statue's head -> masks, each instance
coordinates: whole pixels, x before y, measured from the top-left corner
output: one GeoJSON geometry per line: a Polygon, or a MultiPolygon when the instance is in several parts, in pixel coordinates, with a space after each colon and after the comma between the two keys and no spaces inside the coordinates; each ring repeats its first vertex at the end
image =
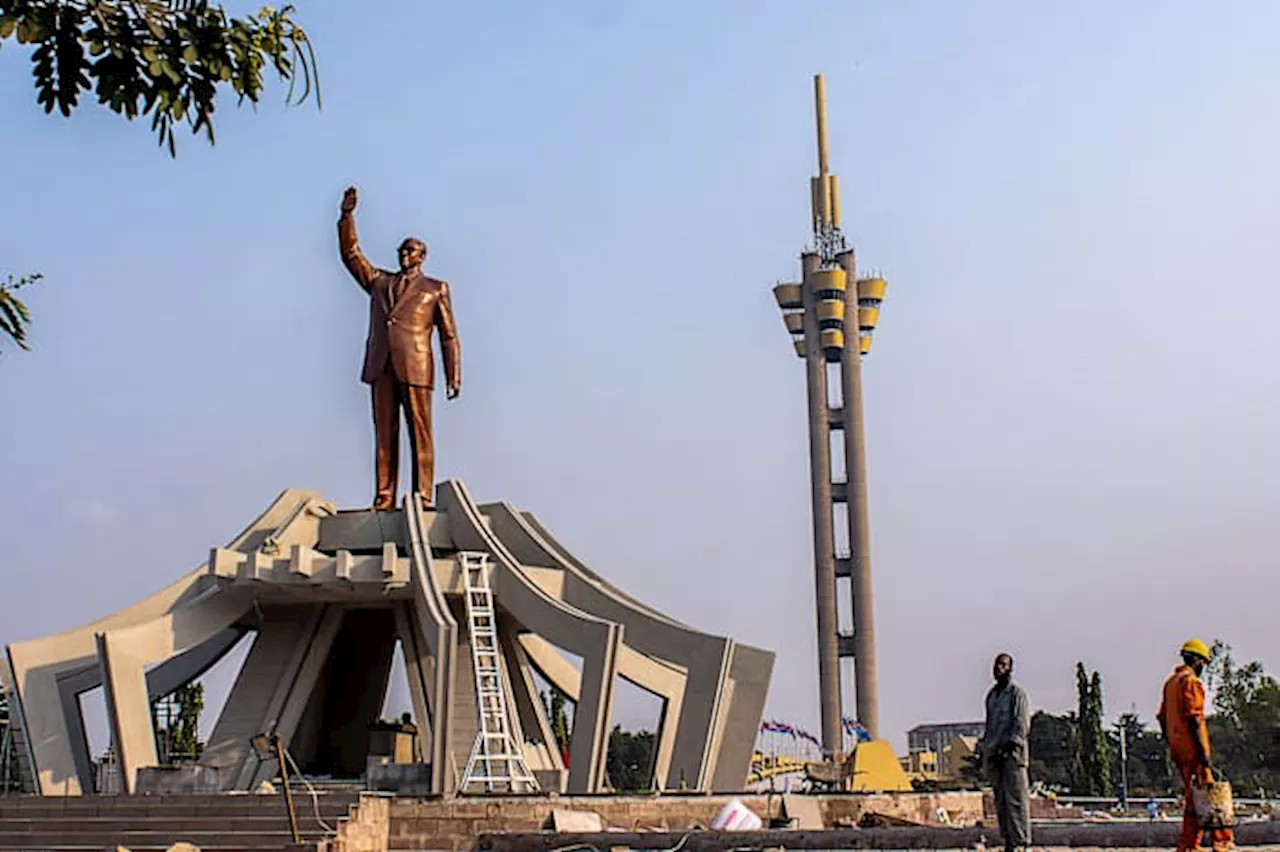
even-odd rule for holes
{"type": "Polygon", "coordinates": [[[411,237],[405,239],[398,248],[398,257],[401,270],[406,271],[420,265],[425,261],[428,251],[428,247],[422,240],[411,237]]]}

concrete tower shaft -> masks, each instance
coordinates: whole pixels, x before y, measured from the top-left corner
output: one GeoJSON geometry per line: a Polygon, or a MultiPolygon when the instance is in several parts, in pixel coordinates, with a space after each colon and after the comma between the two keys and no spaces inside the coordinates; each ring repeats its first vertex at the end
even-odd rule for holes
{"type": "Polygon", "coordinates": [[[816,274],[821,266],[821,258],[815,251],[802,255],[804,313],[804,332],[809,429],[811,477],[811,505],[814,543],[817,640],[822,744],[824,753],[831,754],[840,749],[842,712],[839,661],[839,631],[831,475],[830,428],[828,414],[827,356],[821,344],[818,314],[818,294],[814,287],[816,274]]]}

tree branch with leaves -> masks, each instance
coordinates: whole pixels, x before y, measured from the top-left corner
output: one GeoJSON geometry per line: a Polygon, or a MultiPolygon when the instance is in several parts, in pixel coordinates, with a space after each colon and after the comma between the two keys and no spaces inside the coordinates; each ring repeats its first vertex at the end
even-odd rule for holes
{"type": "Polygon", "coordinates": [[[49,114],[56,108],[67,117],[79,106],[82,91],[94,91],[99,103],[130,120],[149,115],[159,143],[176,156],[175,128],[185,121],[194,135],[203,132],[211,145],[216,140],[213,120],[219,89],[228,85],[238,96],[238,104],[258,104],[264,88],[264,73],[270,70],[290,85],[285,101],[301,103],[313,95],[320,106],[319,81],[313,46],[305,31],[293,20],[293,6],[263,7],[258,13],[240,18],[230,17],[219,4],[195,0],[0,0],[0,44],[15,36],[19,44],[36,46],[31,56],[38,101],[49,114]]]}
{"type": "MultiPolygon", "coordinates": [[[[56,108],[67,117],[81,104],[81,93],[93,90],[99,103],[130,121],[149,115],[159,144],[176,157],[175,129],[185,122],[194,134],[203,133],[211,145],[215,143],[214,117],[219,92],[227,87],[238,95],[238,104],[258,105],[265,87],[264,75],[271,71],[288,84],[286,103],[301,104],[313,95],[318,108],[321,102],[318,72],[313,46],[305,31],[293,19],[293,6],[267,7],[246,17],[230,17],[219,4],[203,0],[0,0],[0,46],[11,39],[34,48],[31,57],[37,100],[48,114],[56,108]]],[[[0,343],[7,339],[22,349],[28,349],[26,330],[32,316],[15,291],[42,278],[32,275],[0,283],[0,343]]]]}
{"type": "Polygon", "coordinates": [[[17,291],[40,280],[42,276],[37,273],[15,279],[11,274],[0,285],[0,338],[6,338],[21,349],[26,350],[30,348],[27,341],[27,328],[31,321],[31,315],[26,305],[17,295],[17,291]]]}
{"type": "Polygon", "coordinates": [[[1095,670],[1091,676],[1082,663],[1077,663],[1076,671],[1077,687],[1077,700],[1076,729],[1071,740],[1071,786],[1076,795],[1105,796],[1112,794],[1111,771],[1113,759],[1109,740],[1104,729],[1104,707],[1101,677],[1095,670]]]}

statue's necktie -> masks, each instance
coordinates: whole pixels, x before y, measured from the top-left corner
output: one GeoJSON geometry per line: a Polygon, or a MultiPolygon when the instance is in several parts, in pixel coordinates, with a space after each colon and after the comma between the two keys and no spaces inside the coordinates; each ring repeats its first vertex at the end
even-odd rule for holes
{"type": "Polygon", "coordinates": [[[408,281],[404,275],[397,275],[392,283],[390,295],[391,295],[390,303],[392,308],[396,306],[402,297],[408,281]]]}

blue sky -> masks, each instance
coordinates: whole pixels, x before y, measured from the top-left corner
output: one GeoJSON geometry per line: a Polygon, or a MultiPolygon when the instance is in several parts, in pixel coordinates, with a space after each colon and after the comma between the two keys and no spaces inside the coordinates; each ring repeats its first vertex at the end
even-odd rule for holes
{"type": "Polygon", "coordinates": [[[768,714],[817,729],[804,383],[769,290],[795,274],[808,229],[808,177],[814,169],[811,74],[827,75],[832,167],[841,177],[845,225],[863,264],[891,282],[874,351],[865,368],[882,727],[893,738],[920,721],[979,716],[992,655],[1010,648],[1037,706],[1067,708],[1077,659],[1102,670],[1111,712],[1136,708],[1149,719],[1178,644],[1189,635],[1227,638],[1242,656],[1277,664],[1274,535],[1280,418],[1274,243],[1280,213],[1278,8],[1262,2],[895,3],[406,3],[369,3],[357,17],[330,3],[301,8],[321,61],[324,108],[284,109],[276,87],[256,113],[225,104],[217,147],[183,137],[176,162],[156,148],[148,130],[89,105],[67,121],[38,110],[22,50],[0,49],[1,268],[47,276],[30,294],[35,351],[0,359],[0,641],[53,633],[128,604],[200,562],[287,486],[314,488],[352,508],[371,499],[371,437],[366,388],[358,382],[367,303],[338,263],[334,224],[342,188],[359,184],[361,239],[383,265],[408,233],[431,242],[430,271],[451,281],[463,345],[463,397],[436,405],[441,476],[462,478],[480,500],[505,499],[534,512],[583,558],[629,591],[685,620],[779,652],[768,714]]]}

